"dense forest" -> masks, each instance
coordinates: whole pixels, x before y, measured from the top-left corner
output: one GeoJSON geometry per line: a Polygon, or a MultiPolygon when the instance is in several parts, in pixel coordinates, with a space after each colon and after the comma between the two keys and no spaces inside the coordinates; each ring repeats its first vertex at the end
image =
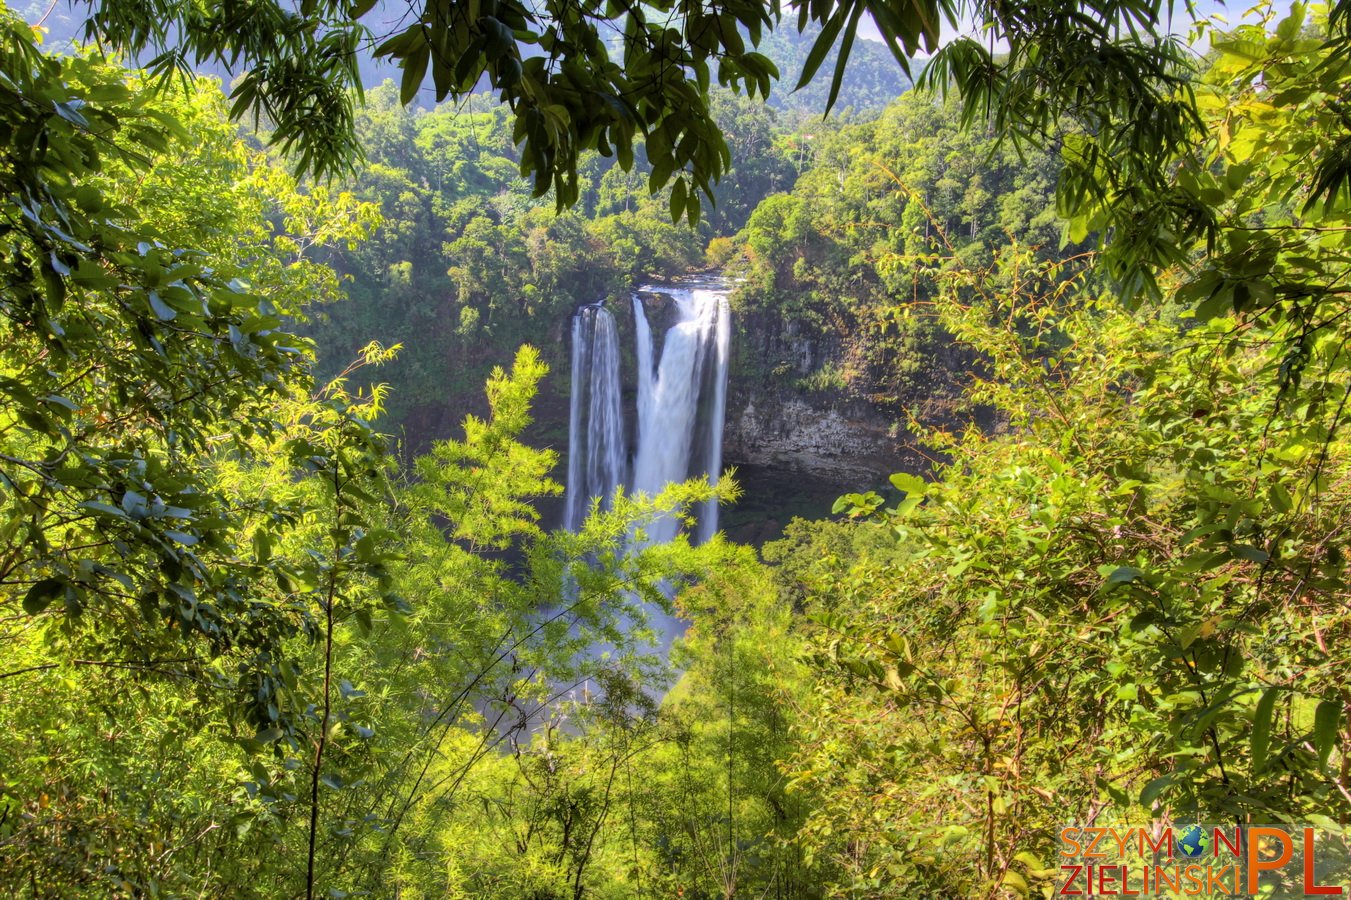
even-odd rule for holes
{"type": "MultiPolygon", "coordinates": [[[[914,898],[1055,896],[1064,882],[1063,827],[1194,823],[1315,828],[1331,854],[1351,817],[1351,586],[1348,582],[1351,215],[1351,8],[1261,7],[1239,25],[1199,19],[1185,36],[1162,3],[835,3],[430,3],[375,40],[362,21],[373,3],[191,4],[106,0],[59,13],[77,45],[42,37],[45,7],[0,13],[0,891],[14,897],[914,898]],[[569,435],[569,316],[603,299],[631,334],[630,292],[697,272],[726,278],[734,330],[727,408],[730,471],[593,503],[578,528],[558,528],[569,435]],[[806,461],[758,451],[749,406],[766,418],[840,421],[839,446],[806,461]],[[660,521],[688,522],[715,500],[728,527],[711,539],[644,540],[660,521]],[[382,60],[399,79],[360,89],[359,55],[382,60]],[[823,510],[807,500],[813,477],[838,486],[823,510]],[[685,630],[665,654],[659,632],[674,617],[685,630]],[[954,36],[958,11],[990,40],[954,36]],[[849,428],[883,436],[856,452],[849,428]]],[[[1346,886],[1349,866],[1317,874],[1346,886]]]]}

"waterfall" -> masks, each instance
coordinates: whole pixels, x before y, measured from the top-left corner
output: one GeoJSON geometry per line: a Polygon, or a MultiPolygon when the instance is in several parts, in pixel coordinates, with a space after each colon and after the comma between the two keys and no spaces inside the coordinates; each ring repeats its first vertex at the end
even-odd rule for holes
{"type": "Polygon", "coordinates": [[[593,501],[599,497],[603,508],[608,508],[614,493],[626,481],[627,453],[622,407],[618,332],[613,316],[600,305],[582,307],[574,317],[572,325],[572,392],[569,429],[569,459],[564,526],[572,531],[580,527],[593,501]]]}
{"type": "MultiPolygon", "coordinates": [[[[720,308],[726,303],[721,294],[703,289],[673,293],[677,320],[664,334],[659,361],[652,362],[651,332],[641,297],[635,296],[633,300],[639,347],[639,373],[638,436],[634,467],[633,490],[654,496],[668,484],[704,473],[715,479],[717,470],[709,471],[710,449],[691,455],[698,428],[701,399],[712,400],[705,394],[705,365],[712,351],[715,380],[725,380],[725,370],[716,373],[717,353],[716,341],[720,308]]],[[[650,526],[646,539],[651,543],[664,543],[674,537],[679,525],[673,517],[665,517],[650,526]]],[[[707,444],[714,429],[704,428],[707,444]]],[[[720,449],[721,427],[716,438],[720,449]]]]}
{"type": "MultiPolygon", "coordinates": [[[[717,297],[717,308],[714,341],[713,393],[708,430],[709,435],[703,469],[707,474],[712,485],[716,486],[720,476],[722,461],[722,446],[726,407],[727,374],[730,348],[731,324],[728,304],[725,294],[717,297]]],[[[708,500],[699,518],[698,538],[701,544],[711,539],[717,531],[718,503],[714,500],[708,500]]]]}
{"type": "MultiPolygon", "coordinates": [[[[598,497],[603,508],[620,489],[655,496],[670,483],[705,476],[716,485],[721,465],[731,327],[726,291],[701,287],[640,289],[632,297],[635,374],[630,384],[636,391],[629,401],[633,424],[626,428],[618,336],[615,319],[600,303],[578,309],[572,321],[572,359],[568,474],[564,526],[577,532],[598,497]]],[[[656,605],[646,604],[637,618],[626,615],[615,627],[624,634],[638,621],[650,630],[649,653],[664,661],[674,640],[684,633],[687,623],[656,605]]],[[[690,538],[703,543],[717,532],[717,503],[710,501],[700,506],[690,538]]],[[[670,515],[647,524],[641,546],[669,541],[677,536],[681,523],[670,515]]],[[[598,661],[617,648],[603,639],[594,639],[582,653],[598,661]]],[[[574,582],[564,590],[567,597],[575,600],[574,582]]],[[[641,544],[632,533],[627,543],[634,549],[641,544]]]]}
{"type": "MultiPolygon", "coordinates": [[[[720,473],[731,326],[726,291],[696,287],[648,289],[633,294],[637,400],[631,490],[654,496],[670,483],[704,475],[715,485],[720,473]],[[659,341],[643,297],[657,292],[672,300],[670,320],[659,341]]],[[[565,527],[577,530],[593,497],[609,497],[626,475],[617,334],[612,316],[598,305],[581,308],[573,322],[572,381],[568,482],[565,527]]],[[[695,539],[708,541],[717,531],[717,503],[710,501],[699,510],[695,539]]],[[[646,543],[667,542],[677,534],[679,524],[673,517],[665,517],[647,528],[646,543]]]]}

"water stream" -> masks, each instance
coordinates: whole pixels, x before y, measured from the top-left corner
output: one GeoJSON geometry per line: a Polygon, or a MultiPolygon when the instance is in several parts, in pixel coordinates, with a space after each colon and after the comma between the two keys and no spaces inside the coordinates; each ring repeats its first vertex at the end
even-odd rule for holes
{"type": "MultiPolygon", "coordinates": [[[[578,530],[592,503],[599,499],[603,507],[621,488],[653,497],[668,484],[705,475],[715,485],[720,472],[731,327],[726,289],[692,285],[641,289],[632,295],[635,344],[636,423],[631,433],[624,422],[618,333],[613,315],[601,305],[584,306],[574,315],[568,480],[564,527],[578,530]]],[[[717,532],[717,503],[710,501],[701,508],[693,540],[706,541],[717,532]]],[[[680,523],[668,516],[647,528],[646,543],[667,542],[677,534],[680,523]]]]}
{"type": "Polygon", "coordinates": [[[599,497],[602,508],[608,508],[617,489],[625,482],[627,473],[627,452],[621,393],[619,336],[614,317],[600,304],[581,308],[572,319],[572,393],[569,435],[569,462],[564,527],[575,531],[580,527],[592,502],[599,497]]]}

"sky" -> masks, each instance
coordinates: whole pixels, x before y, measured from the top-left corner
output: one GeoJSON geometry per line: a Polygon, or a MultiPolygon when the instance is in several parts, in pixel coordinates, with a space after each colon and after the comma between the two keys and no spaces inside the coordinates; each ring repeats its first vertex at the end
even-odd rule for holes
{"type": "MultiPolygon", "coordinates": [[[[1245,22],[1251,23],[1261,21],[1255,10],[1258,8],[1245,1],[1227,4],[1218,0],[1198,0],[1196,7],[1196,16],[1210,19],[1221,27],[1230,27],[1245,22]]],[[[1183,35],[1190,30],[1192,19],[1181,0],[1177,0],[1177,5],[1174,17],[1173,33],[1183,35]]],[[[865,17],[860,24],[858,38],[881,42],[882,37],[871,17],[865,17]]],[[[945,43],[960,35],[976,36],[979,32],[969,19],[955,31],[945,26],[943,37],[945,43]]],[[[1276,10],[1288,9],[1289,1],[1276,0],[1273,5],[1276,10]]],[[[1208,42],[1203,39],[1196,47],[1203,52],[1208,42]]]]}

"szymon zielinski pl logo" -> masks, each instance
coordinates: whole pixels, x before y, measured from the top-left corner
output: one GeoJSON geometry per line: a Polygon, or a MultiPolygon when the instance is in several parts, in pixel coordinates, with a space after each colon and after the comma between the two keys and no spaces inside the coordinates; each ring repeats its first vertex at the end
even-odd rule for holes
{"type": "Polygon", "coordinates": [[[1252,896],[1280,898],[1340,896],[1351,900],[1351,858],[1345,834],[1310,825],[1260,826],[1155,824],[1146,826],[1092,827],[1066,826],[1060,830],[1056,896],[1149,897],[1204,896],[1252,896]]]}

